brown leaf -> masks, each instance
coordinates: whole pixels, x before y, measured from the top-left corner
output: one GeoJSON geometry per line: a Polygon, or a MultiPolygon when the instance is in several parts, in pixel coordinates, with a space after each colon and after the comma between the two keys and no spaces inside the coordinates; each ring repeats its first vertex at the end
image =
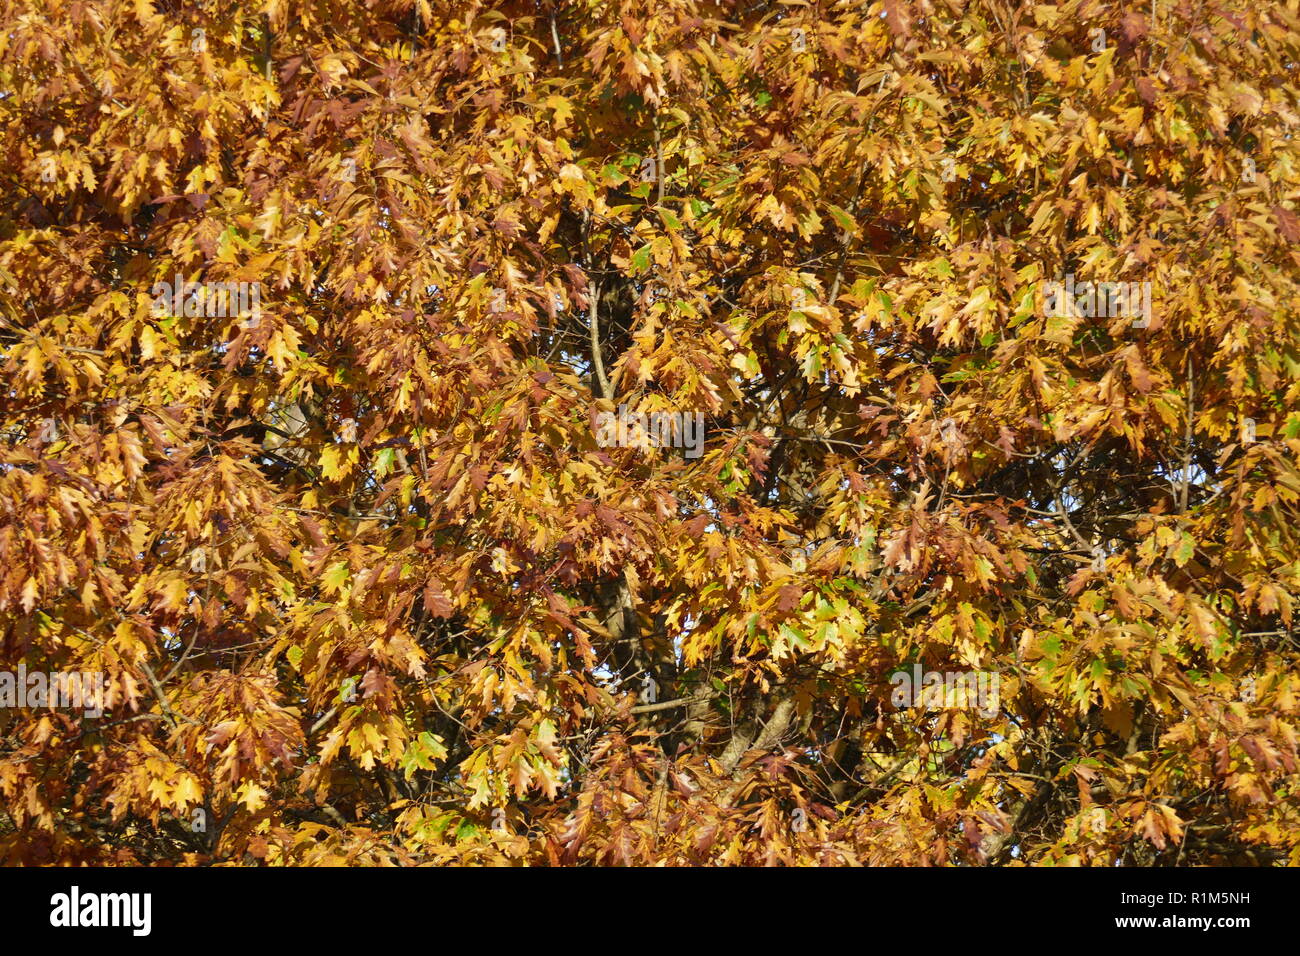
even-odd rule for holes
{"type": "Polygon", "coordinates": [[[1300,240],[1300,219],[1291,211],[1279,205],[1272,206],[1272,211],[1280,232],[1284,238],[1293,243],[1300,240]]]}

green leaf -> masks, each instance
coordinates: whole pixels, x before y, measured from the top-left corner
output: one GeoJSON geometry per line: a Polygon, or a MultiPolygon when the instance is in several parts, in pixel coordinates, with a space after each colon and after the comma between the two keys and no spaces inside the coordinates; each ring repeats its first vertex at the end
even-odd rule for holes
{"type": "Polygon", "coordinates": [[[836,205],[829,203],[824,203],[835,222],[843,229],[850,232],[856,231],[856,223],[854,219],[847,211],[836,205]]]}
{"type": "Polygon", "coordinates": [[[646,244],[639,249],[634,253],[631,261],[631,265],[634,272],[639,273],[643,273],[650,269],[651,263],[652,249],[650,244],[646,244]]]}

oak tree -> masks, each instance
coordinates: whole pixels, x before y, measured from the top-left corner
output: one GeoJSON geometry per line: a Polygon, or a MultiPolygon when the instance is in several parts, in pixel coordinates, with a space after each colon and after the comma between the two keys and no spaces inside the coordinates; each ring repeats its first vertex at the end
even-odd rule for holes
{"type": "Polygon", "coordinates": [[[967,0],[535,0],[531,2],[0,0],[0,669],[102,676],[103,712],[17,695],[0,710],[0,857],[13,864],[1246,864],[1300,863],[1295,604],[1300,588],[1300,319],[1298,312],[1300,3],[967,0]],[[598,441],[601,422],[696,421],[704,423],[698,456],[670,428],[598,441]]]}

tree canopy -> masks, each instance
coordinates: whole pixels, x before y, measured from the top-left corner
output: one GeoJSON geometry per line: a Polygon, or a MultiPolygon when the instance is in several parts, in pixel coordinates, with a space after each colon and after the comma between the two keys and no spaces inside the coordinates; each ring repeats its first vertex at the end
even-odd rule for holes
{"type": "Polygon", "coordinates": [[[0,711],[0,857],[11,863],[178,864],[1300,864],[1295,604],[1300,588],[1300,289],[1299,3],[1192,2],[537,0],[527,3],[0,0],[0,670],[101,676],[102,709],[17,698],[0,711]],[[699,448],[665,426],[649,439],[636,424],[698,419],[699,448]]]}

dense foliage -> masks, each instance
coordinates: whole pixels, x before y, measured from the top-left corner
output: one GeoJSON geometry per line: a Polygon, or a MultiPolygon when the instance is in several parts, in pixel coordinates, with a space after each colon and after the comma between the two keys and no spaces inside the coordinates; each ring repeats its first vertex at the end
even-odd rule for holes
{"type": "Polygon", "coordinates": [[[1010,0],[513,2],[0,0],[0,669],[103,675],[105,714],[51,703],[0,709],[0,857],[12,863],[1137,864],[1300,863],[1295,602],[1300,590],[1300,315],[1298,0],[1017,3],[1010,0]],[[1149,283],[1149,314],[1045,307],[1046,288],[1064,281],[1149,283]],[[598,434],[599,423],[657,414],[703,415],[702,452],[598,434]],[[914,675],[992,674],[978,705],[897,694],[914,675]],[[193,288],[256,283],[261,307],[209,308],[193,288]]]}

